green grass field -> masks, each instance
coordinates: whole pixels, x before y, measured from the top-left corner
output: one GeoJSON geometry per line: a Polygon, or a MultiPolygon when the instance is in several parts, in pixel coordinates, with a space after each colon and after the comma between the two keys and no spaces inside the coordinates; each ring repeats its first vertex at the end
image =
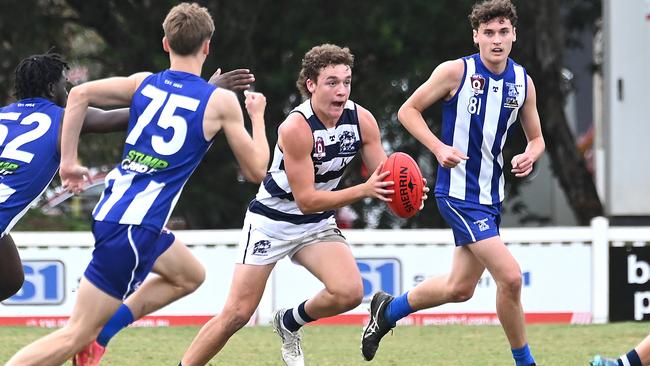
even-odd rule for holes
{"type": "MultiPolygon", "coordinates": [[[[484,365],[505,366],[514,365],[502,329],[496,326],[429,326],[425,327],[401,326],[396,328],[393,335],[386,336],[376,357],[370,364],[362,360],[359,349],[361,328],[356,326],[309,326],[304,329],[303,347],[308,366],[343,366],[354,365],[381,366],[484,365]]],[[[603,325],[533,325],[528,327],[530,344],[539,366],[586,366],[591,356],[596,353],[617,356],[629,350],[650,332],[650,327],[643,323],[618,323],[603,325]]],[[[117,366],[177,365],[184,351],[199,329],[194,327],[177,327],[173,328],[130,328],[123,331],[112,340],[102,365],[117,366]]],[[[283,365],[280,356],[280,340],[269,327],[246,327],[233,337],[222,352],[208,365],[248,366],[283,365]]],[[[32,328],[0,327],[0,362],[4,363],[23,345],[52,331],[48,329],[32,328]]]]}

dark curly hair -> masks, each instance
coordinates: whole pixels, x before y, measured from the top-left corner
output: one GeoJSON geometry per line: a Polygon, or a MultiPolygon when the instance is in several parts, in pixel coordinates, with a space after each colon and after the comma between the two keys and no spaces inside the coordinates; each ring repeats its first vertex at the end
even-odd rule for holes
{"type": "Polygon", "coordinates": [[[324,44],[314,47],[307,52],[302,59],[302,68],[299,74],[296,84],[303,98],[307,99],[312,96],[306,86],[307,79],[311,79],[312,81],[316,82],[321,69],[330,65],[344,65],[349,66],[352,70],[354,62],[354,56],[347,47],[343,48],[332,44],[324,44]]]}
{"type": "Polygon", "coordinates": [[[489,22],[491,20],[497,18],[504,18],[509,19],[513,27],[516,25],[518,19],[516,9],[510,0],[487,0],[476,4],[472,8],[472,12],[468,17],[473,30],[478,30],[480,24],[489,22]]]}
{"type": "Polygon", "coordinates": [[[50,85],[56,83],[61,79],[63,71],[69,69],[69,66],[60,54],[48,52],[44,54],[30,56],[22,60],[15,69],[15,78],[14,95],[18,100],[36,97],[43,97],[48,95],[50,90],[50,85]]]}

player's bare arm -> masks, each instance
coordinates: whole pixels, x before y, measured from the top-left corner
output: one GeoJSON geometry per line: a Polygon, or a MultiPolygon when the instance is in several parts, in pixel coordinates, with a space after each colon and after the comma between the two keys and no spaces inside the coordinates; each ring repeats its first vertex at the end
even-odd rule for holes
{"type": "Polygon", "coordinates": [[[527,78],[527,96],[520,112],[521,124],[528,142],[524,152],[513,157],[511,161],[512,167],[511,171],[518,177],[524,177],[530,174],[533,168],[533,164],[539,159],[545,148],[545,144],[542,133],[540,120],[536,104],[536,90],[532,79],[529,75],[527,78]]]}
{"type": "Polygon", "coordinates": [[[243,115],[236,96],[233,92],[223,89],[216,89],[209,100],[210,107],[206,109],[204,120],[204,131],[206,140],[211,140],[219,130],[223,130],[245,178],[249,181],[257,183],[261,182],[266,174],[270,153],[265,129],[264,114],[266,103],[265,97],[259,93],[247,93],[246,99],[247,109],[250,105],[249,113],[254,112],[250,115],[252,124],[252,137],[245,128],[243,115]]]}
{"type": "MultiPolygon", "coordinates": [[[[81,128],[81,134],[90,133],[104,133],[122,131],[127,131],[130,112],[129,108],[121,108],[107,111],[97,108],[89,107],[83,124],[81,128]]],[[[61,124],[58,136],[58,151],[61,152],[61,142],[62,128],[63,124],[61,124]]]]}
{"type": "Polygon", "coordinates": [[[127,130],[130,113],[130,108],[121,108],[110,110],[105,110],[93,107],[89,107],[87,111],[85,119],[81,129],[81,134],[90,133],[103,133],[123,131],[127,130]]]}
{"type": "Polygon", "coordinates": [[[381,142],[381,138],[379,128],[376,120],[370,112],[361,106],[357,105],[358,110],[359,126],[361,136],[363,143],[361,150],[361,156],[367,168],[371,171],[375,170],[379,164],[386,161],[387,157],[381,142]]]}
{"type": "Polygon", "coordinates": [[[300,114],[292,113],[287,118],[280,126],[279,131],[278,144],[284,154],[285,170],[293,194],[297,204],[301,211],[306,214],[325,211],[339,208],[366,197],[373,197],[386,200],[383,196],[393,191],[384,189],[392,183],[380,182],[388,173],[379,174],[381,164],[379,164],[367,182],[351,187],[336,191],[323,191],[315,189],[315,179],[311,154],[313,146],[313,136],[308,124],[300,114]]]}
{"type": "Polygon", "coordinates": [[[142,81],[150,73],[138,73],[127,77],[117,77],[88,82],[75,87],[70,91],[64,116],[61,134],[61,164],[59,173],[64,187],[75,194],[81,192],[87,172],[86,168],[77,163],[79,134],[86,118],[89,105],[104,106],[125,106],[130,104],[131,98],[142,81]]]}
{"type": "Polygon", "coordinates": [[[464,62],[459,59],[442,63],[434,70],[429,79],[414,92],[401,107],[398,113],[398,119],[411,134],[434,154],[441,165],[446,168],[453,168],[463,160],[468,160],[467,156],[452,146],[448,146],[438,139],[429,128],[421,113],[440,99],[449,100],[454,96],[460,85],[464,71],[464,62]]]}

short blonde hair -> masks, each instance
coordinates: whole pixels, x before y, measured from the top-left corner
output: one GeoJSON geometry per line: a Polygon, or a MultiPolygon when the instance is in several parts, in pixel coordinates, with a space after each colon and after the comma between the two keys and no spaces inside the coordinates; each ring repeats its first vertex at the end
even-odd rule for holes
{"type": "Polygon", "coordinates": [[[162,24],[165,36],[168,40],[170,48],[176,53],[180,55],[191,55],[198,51],[203,42],[211,38],[215,28],[213,20],[210,14],[206,8],[200,6],[196,3],[182,3],[175,6],[170,10],[162,24]]]}
{"type": "Polygon", "coordinates": [[[322,44],[311,49],[306,53],[302,60],[302,68],[299,74],[296,85],[304,99],[311,98],[311,92],[307,89],[306,82],[308,78],[314,82],[316,82],[321,69],[331,65],[344,65],[349,66],[352,70],[354,62],[354,56],[347,47],[343,48],[332,44],[322,44]]]}

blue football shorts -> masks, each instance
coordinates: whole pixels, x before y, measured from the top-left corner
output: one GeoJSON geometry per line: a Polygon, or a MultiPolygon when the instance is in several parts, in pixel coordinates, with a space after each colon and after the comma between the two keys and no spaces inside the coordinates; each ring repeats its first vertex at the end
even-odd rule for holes
{"type": "Polygon", "coordinates": [[[501,204],[489,205],[479,204],[453,198],[440,196],[435,198],[440,212],[443,218],[450,226],[453,232],[456,246],[461,246],[499,235],[499,228],[501,217],[501,204]]]}
{"type": "Polygon", "coordinates": [[[118,299],[124,300],[139,287],[151,270],[157,258],[169,248],[175,239],[174,234],[165,229],[159,231],[135,225],[128,225],[98,221],[93,221],[92,230],[95,240],[95,247],[92,254],[92,259],[84,273],[87,280],[106,293],[118,299]]]}

